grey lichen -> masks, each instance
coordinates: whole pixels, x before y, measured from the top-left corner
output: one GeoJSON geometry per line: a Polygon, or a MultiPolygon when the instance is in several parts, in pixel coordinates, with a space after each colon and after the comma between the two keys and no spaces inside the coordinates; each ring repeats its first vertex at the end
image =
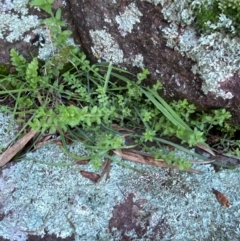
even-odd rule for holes
{"type": "MultiPolygon", "coordinates": [[[[220,86],[222,82],[226,81],[236,73],[240,74],[240,61],[239,56],[240,42],[240,38],[236,37],[231,37],[230,35],[220,32],[215,32],[198,36],[195,29],[192,24],[194,20],[194,10],[196,6],[202,4],[205,0],[199,0],[191,1],[187,0],[177,1],[151,1],[147,1],[155,4],[160,3],[162,6],[162,12],[165,18],[170,24],[170,26],[165,28],[159,27],[164,33],[167,40],[167,45],[196,62],[192,69],[193,72],[200,75],[203,81],[202,89],[206,95],[209,92],[214,93],[216,97],[221,97],[225,99],[230,99],[234,97],[232,93],[221,90],[220,86]]],[[[232,25],[232,21],[223,14],[220,14],[218,23],[214,24],[209,23],[209,27],[213,29],[223,28],[228,29],[230,33],[235,33],[235,29],[232,25]]],[[[209,5],[213,0],[208,0],[209,5]]]]}
{"type": "Polygon", "coordinates": [[[175,1],[168,1],[164,0],[166,1],[161,1],[162,8],[162,12],[164,16],[164,20],[165,19],[172,23],[178,23],[182,26],[183,25],[187,25],[191,24],[194,20],[193,12],[193,8],[190,4],[194,5],[193,1],[185,0],[179,1],[173,0],[175,1]]]}
{"type": "MultiPolygon", "coordinates": [[[[124,58],[124,52],[120,49],[118,44],[111,35],[111,34],[107,32],[107,28],[106,28],[102,30],[90,30],[90,37],[91,35],[93,45],[91,49],[94,56],[100,61],[104,60],[105,61],[110,61],[116,64],[126,63],[142,68],[144,67],[143,61],[143,57],[140,53],[136,55],[132,55],[128,58],[124,58]]],[[[136,23],[140,23],[140,18],[142,14],[134,3],[130,3],[125,9],[123,13],[116,16],[115,21],[119,24],[118,29],[121,35],[124,37],[128,34],[131,33],[133,28],[136,23]]],[[[112,24],[112,20],[105,17],[105,21],[112,24]]]]}
{"type": "Polygon", "coordinates": [[[135,4],[136,3],[131,3],[126,7],[124,12],[121,14],[116,16],[115,19],[119,26],[118,29],[121,34],[123,37],[125,36],[132,31],[134,23],[140,23],[140,21],[139,17],[143,16],[142,15],[142,14],[139,10],[135,4]]]}
{"type": "Polygon", "coordinates": [[[127,63],[132,64],[130,65],[134,66],[141,68],[144,68],[144,64],[143,61],[144,59],[142,54],[138,54],[136,55],[132,55],[128,58],[124,59],[124,62],[127,63]]]}
{"type": "Polygon", "coordinates": [[[207,26],[211,29],[216,30],[224,29],[228,30],[233,34],[237,33],[236,32],[236,30],[234,26],[233,25],[233,21],[226,16],[227,15],[221,14],[219,16],[219,21],[216,23],[207,22],[206,25],[207,26]]]}
{"type": "Polygon", "coordinates": [[[123,52],[119,47],[119,46],[111,35],[104,29],[105,30],[90,30],[90,35],[92,39],[93,44],[92,51],[94,56],[100,59],[100,58],[105,60],[106,61],[110,61],[116,64],[122,63],[123,61],[123,52]]]}
{"type": "Polygon", "coordinates": [[[50,40],[49,34],[46,28],[45,29],[39,26],[40,22],[37,15],[30,15],[29,13],[28,4],[29,0],[4,0],[0,5],[0,39],[4,39],[11,43],[17,41],[21,40],[29,44],[32,37],[32,35],[26,33],[31,30],[32,33],[43,35],[45,40],[45,44],[43,48],[39,48],[39,59],[47,59],[52,55],[53,51],[53,45],[50,40]]]}
{"type": "Polygon", "coordinates": [[[2,0],[0,4],[0,8],[1,12],[9,12],[13,11],[17,13],[19,13],[25,15],[28,13],[28,8],[25,6],[28,4],[29,0],[2,0]]]}
{"type": "Polygon", "coordinates": [[[7,147],[9,145],[14,141],[14,137],[16,129],[16,128],[13,127],[16,126],[15,122],[13,121],[13,117],[10,115],[4,114],[0,112],[0,121],[1,125],[0,132],[0,155],[2,150],[2,149],[7,147]]]}
{"type": "Polygon", "coordinates": [[[205,94],[209,92],[213,92],[216,96],[220,96],[226,99],[230,99],[234,96],[229,92],[225,92],[220,89],[220,84],[225,81],[235,73],[239,73],[240,67],[239,51],[240,45],[240,39],[234,38],[229,37],[217,32],[207,35],[203,35],[199,38],[197,37],[194,28],[185,28],[179,37],[176,25],[173,25],[169,28],[165,28],[163,31],[168,41],[167,43],[169,47],[171,47],[197,62],[197,64],[193,66],[192,71],[196,74],[200,74],[200,75],[204,81],[202,87],[205,94]]]}
{"type": "Polygon", "coordinates": [[[36,15],[29,15],[27,5],[29,1],[27,0],[5,0],[0,3],[0,38],[5,38],[8,42],[12,42],[18,40],[20,40],[24,38],[23,34],[33,28],[36,28],[39,24],[38,16],[36,15]]]}
{"type": "MultiPolygon", "coordinates": [[[[31,40],[34,34],[38,34],[44,37],[45,41],[45,45],[39,48],[38,58],[45,60],[52,56],[52,55],[58,51],[51,39],[51,33],[48,27],[44,25],[44,27],[40,25],[40,20],[37,15],[33,15],[29,14],[29,0],[3,0],[0,4],[0,39],[4,39],[11,43],[15,42],[20,40],[29,44],[31,44],[31,40]]],[[[73,40],[69,39],[67,44],[75,45],[73,40]]],[[[66,2],[62,1],[62,5],[66,4],[66,2]]]]}

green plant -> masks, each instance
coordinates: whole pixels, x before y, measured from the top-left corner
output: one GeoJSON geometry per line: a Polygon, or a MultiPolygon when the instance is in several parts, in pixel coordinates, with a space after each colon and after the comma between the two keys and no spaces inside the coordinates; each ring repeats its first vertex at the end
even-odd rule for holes
{"type": "Polygon", "coordinates": [[[63,144],[63,151],[77,159],[89,159],[96,168],[101,166],[104,157],[112,158],[108,153],[114,149],[128,148],[124,145],[124,139],[118,131],[114,130],[113,125],[117,124],[124,128],[130,128],[138,133],[128,133],[134,144],[130,146],[139,145],[156,156],[164,158],[169,165],[177,165],[181,170],[190,167],[190,161],[177,156],[172,152],[163,148],[163,145],[171,145],[180,150],[200,158],[204,158],[192,153],[187,149],[163,138],[174,136],[178,137],[183,143],[187,143],[190,147],[204,143],[212,129],[218,127],[222,132],[231,131],[232,135],[236,131],[228,121],[231,116],[226,110],[213,110],[208,113],[196,111],[196,107],[184,100],[168,104],[159,94],[162,87],[160,81],[151,87],[143,87],[141,83],[147,78],[150,73],[146,68],[135,76],[127,71],[112,65],[112,63],[92,64],[87,59],[85,54],[76,46],[69,46],[65,43],[71,32],[66,30],[62,31],[65,24],[61,19],[61,10],[57,10],[54,15],[51,8],[52,0],[33,0],[30,5],[39,7],[51,16],[41,22],[48,26],[52,39],[53,49],[52,56],[42,64],[36,57],[29,61],[13,49],[10,53],[12,63],[16,71],[0,79],[0,95],[8,95],[14,100],[15,106],[11,109],[18,121],[40,132],[60,133],[63,144]],[[69,152],[66,143],[66,138],[81,140],[92,153],[86,157],[78,157],[69,152]],[[160,150],[153,148],[148,149],[146,143],[153,142],[160,150]]]}
{"type": "MultiPolygon", "coordinates": [[[[62,46],[66,44],[66,41],[72,33],[70,30],[62,30],[62,28],[66,26],[66,23],[63,21],[61,19],[62,12],[60,8],[56,11],[55,15],[52,10],[52,5],[54,1],[55,0],[33,0],[29,3],[31,7],[36,7],[41,9],[46,12],[51,16],[41,21],[41,24],[45,25],[49,31],[50,36],[51,34],[51,39],[53,46],[54,47],[57,47],[62,46]]],[[[53,47],[53,49],[54,52],[54,48],[53,47]]]]}
{"type": "Polygon", "coordinates": [[[232,21],[232,25],[235,29],[236,33],[239,33],[240,29],[239,27],[240,15],[240,4],[239,0],[213,0],[210,4],[209,1],[205,1],[200,5],[197,7],[196,12],[196,22],[198,30],[201,33],[207,33],[215,31],[222,31],[230,33],[232,31],[230,27],[228,26],[221,26],[214,28],[216,29],[211,28],[209,24],[217,24],[220,18],[220,15],[223,14],[232,21]]]}
{"type": "MultiPolygon", "coordinates": [[[[141,128],[142,123],[149,123],[156,118],[162,113],[157,111],[147,99],[143,102],[142,95],[143,93],[149,96],[153,95],[159,99],[156,90],[161,86],[155,85],[153,89],[144,90],[140,83],[150,73],[143,68],[143,72],[138,74],[137,79],[137,83],[125,77],[122,73],[128,74],[127,72],[118,68],[114,67],[111,63],[107,65],[91,65],[82,52],[74,47],[67,46],[60,49],[58,54],[54,55],[41,66],[35,57],[29,63],[20,55],[15,50],[11,50],[11,56],[12,64],[16,67],[16,72],[4,78],[11,84],[14,90],[13,97],[15,100],[15,114],[21,122],[28,121],[28,125],[33,129],[38,130],[42,132],[49,131],[54,134],[56,131],[67,132],[71,128],[79,126],[86,132],[93,132],[97,133],[94,141],[87,139],[86,144],[92,151],[91,160],[96,168],[98,161],[111,150],[123,147],[123,139],[116,137],[117,133],[112,130],[112,123],[118,123],[121,125],[137,125],[141,128]],[[26,119],[28,116],[32,116],[31,120],[26,119]],[[124,82],[119,85],[119,80],[124,82]],[[111,79],[112,75],[116,79],[111,79]],[[64,66],[68,66],[67,70],[64,66]]],[[[150,141],[158,134],[158,131],[146,126],[141,138],[143,142],[150,141]]],[[[173,115],[172,121],[177,125],[180,123],[186,128],[190,130],[186,124],[171,110],[167,118],[171,119],[171,115],[173,115]]],[[[170,108],[168,104],[164,102],[165,108],[170,108]]],[[[5,89],[5,93],[13,91],[5,89]]]]}
{"type": "Polygon", "coordinates": [[[218,6],[222,11],[222,12],[236,20],[239,19],[240,15],[240,1],[238,0],[219,0],[218,2],[218,6]]]}
{"type": "MultiPolygon", "coordinates": [[[[178,100],[180,101],[175,101],[171,103],[172,108],[178,113],[180,113],[182,119],[186,121],[189,125],[193,127],[197,127],[200,131],[204,131],[205,135],[207,135],[211,129],[215,126],[217,126],[222,130],[227,126],[229,126],[229,130],[227,131],[230,131],[230,127],[227,121],[231,119],[231,114],[227,111],[225,109],[221,109],[211,110],[208,112],[197,112],[195,106],[187,101],[188,100],[178,100]]],[[[232,126],[231,126],[232,129],[234,127],[232,126]]]]}
{"type": "Polygon", "coordinates": [[[196,13],[196,19],[197,27],[199,32],[211,32],[212,30],[208,25],[207,23],[217,23],[219,15],[221,12],[220,8],[219,10],[218,2],[215,0],[213,0],[212,4],[208,4],[208,2],[206,1],[204,2],[197,8],[196,13]]]}

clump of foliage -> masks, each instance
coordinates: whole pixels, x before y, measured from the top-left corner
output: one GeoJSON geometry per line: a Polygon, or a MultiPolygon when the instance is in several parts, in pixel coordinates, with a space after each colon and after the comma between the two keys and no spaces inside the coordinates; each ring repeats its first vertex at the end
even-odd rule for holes
{"type": "Polygon", "coordinates": [[[222,13],[229,17],[233,22],[233,26],[235,27],[237,33],[240,33],[240,28],[239,24],[240,20],[240,1],[238,0],[222,0],[218,3],[220,10],[221,8],[222,13]]]}
{"type": "Polygon", "coordinates": [[[206,1],[199,6],[198,7],[196,13],[196,20],[197,28],[199,32],[208,32],[213,30],[206,24],[209,22],[213,23],[217,23],[218,21],[219,13],[220,15],[221,11],[218,5],[218,2],[214,0],[212,4],[208,4],[207,1],[206,1]]]}
{"type": "Polygon", "coordinates": [[[231,14],[234,18],[234,16],[239,17],[240,15],[240,1],[238,0],[220,0],[218,3],[219,8],[225,13],[229,13],[230,16],[231,14]]]}
{"type": "MultiPolygon", "coordinates": [[[[212,2],[206,1],[197,7],[196,12],[196,20],[197,28],[200,33],[208,33],[213,31],[213,29],[208,25],[211,24],[216,24],[219,20],[221,14],[223,14],[232,21],[232,25],[235,29],[236,33],[239,33],[240,31],[239,23],[240,19],[240,4],[239,0],[213,0],[212,2]]],[[[227,27],[219,29],[215,29],[219,31],[230,32],[230,26],[227,27]]]]}
{"type": "Polygon", "coordinates": [[[146,68],[136,76],[122,69],[113,66],[112,63],[92,64],[86,59],[86,55],[76,46],[69,46],[65,43],[71,32],[60,28],[66,24],[61,20],[61,10],[57,10],[54,15],[51,8],[52,0],[41,1],[33,0],[30,5],[39,7],[50,14],[50,18],[43,20],[43,24],[48,26],[51,34],[54,46],[58,49],[57,53],[53,52],[52,57],[42,63],[35,57],[29,62],[15,50],[11,50],[11,61],[16,71],[0,79],[1,95],[9,95],[14,101],[15,105],[10,111],[14,113],[20,123],[24,123],[31,128],[43,133],[47,131],[51,133],[60,133],[65,151],[67,152],[65,137],[82,140],[91,151],[91,155],[89,158],[95,167],[100,167],[104,156],[112,157],[108,154],[110,150],[125,148],[124,139],[117,130],[112,127],[116,124],[122,128],[128,128],[138,131],[127,133],[133,139],[133,145],[141,145],[144,149],[149,151],[157,158],[162,157],[171,165],[176,165],[181,169],[190,167],[190,162],[182,157],[177,156],[167,148],[163,148],[164,143],[188,152],[188,149],[161,138],[175,136],[191,147],[205,142],[210,130],[217,126],[223,131],[227,130],[234,133],[235,129],[227,122],[231,116],[226,110],[214,110],[208,113],[198,113],[193,105],[184,100],[168,104],[157,94],[162,87],[159,82],[150,88],[142,86],[142,81],[146,79],[150,73],[146,68]],[[148,148],[145,143],[154,142],[156,147],[148,148]]]}

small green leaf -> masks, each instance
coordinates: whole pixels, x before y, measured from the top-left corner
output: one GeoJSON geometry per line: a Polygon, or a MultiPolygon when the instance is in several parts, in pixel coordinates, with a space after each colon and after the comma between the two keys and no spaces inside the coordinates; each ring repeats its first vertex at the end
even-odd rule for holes
{"type": "Polygon", "coordinates": [[[94,106],[91,111],[91,114],[96,114],[98,110],[98,107],[96,106],[94,106]]]}
{"type": "Polygon", "coordinates": [[[65,30],[61,32],[61,35],[66,36],[70,36],[72,33],[73,32],[69,30],[65,30]]]}
{"type": "Polygon", "coordinates": [[[13,49],[12,48],[10,52],[11,60],[14,67],[15,65],[17,72],[18,70],[18,74],[22,77],[26,76],[25,75],[26,68],[26,64],[27,62],[25,58],[16,51],[13,49]]]}
{"type": "Polygon", "coordinates": [[[55,24],[55,22],[53,18],[46,18],[42,20],[41,19],[41,23],[47,25],[55,24]]]}
{"type": "Polygon", "coordinates": [[[52,15],[51,4],[55,1],[53,0],[33,0],[29,3],[31,7],[36,6],[34,7],[38,7],[48,13],[52,15]]]}
{"type": "Polygon", "coordinates": [[[62,11],[59,7],[59,9],[57,9],[55,16],[55,17],[57,20],[61,20],[61,17],[62,11]]]}

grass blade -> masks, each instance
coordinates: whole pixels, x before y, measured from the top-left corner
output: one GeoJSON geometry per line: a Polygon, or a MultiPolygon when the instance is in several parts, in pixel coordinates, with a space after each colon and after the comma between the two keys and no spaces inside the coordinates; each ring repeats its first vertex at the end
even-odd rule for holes
{"type": "MultiPolygon", "coordinates": [[[[151,92],[147,91],[146,91],[141,88],[141,90],[148,98],[157,108],[159,110],[163,113],[168,120],[172,122],[175,126],[179,126],[184,129],[186,129],[186,125],[183,124],[181,120],[179,123],[179,120],[175,119],[175,118],[172,114],[172,113],[167,110],[169,109],[167,109],[153,96],[151,92]]],[[[171,108],[170,105],[169,107],[171,108]]],[[[192,131],[191,128],[190,130],[192,131]]],[[[188,127],[187,129],[189,129],[188,127]]]]}
{"type": "Polygon", "coordinates": [[[107,73],[105,78],[104,87],[104,93],[106,94],[108,86],[108,82],[109,82],[112,70],[113,67],[111,61],[109,64],[107,73]]]}

